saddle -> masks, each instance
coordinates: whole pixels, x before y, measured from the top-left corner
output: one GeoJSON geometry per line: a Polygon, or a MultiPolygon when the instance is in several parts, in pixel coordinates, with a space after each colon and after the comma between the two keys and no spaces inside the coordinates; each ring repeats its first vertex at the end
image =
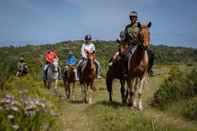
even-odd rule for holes
{"type": "Polygon", "coordinates": [[[121,68],[121,75],[125,78],[129,77],[128,76],[128,67],[129,69],[128,64],[129,60],[133,57],[132,56],[136,50],[137,49],[137,45],[129,44],[129,43],[125,41],[121,41],[119,47],[119,52],[120,56],[119,61],[121,68]]]}

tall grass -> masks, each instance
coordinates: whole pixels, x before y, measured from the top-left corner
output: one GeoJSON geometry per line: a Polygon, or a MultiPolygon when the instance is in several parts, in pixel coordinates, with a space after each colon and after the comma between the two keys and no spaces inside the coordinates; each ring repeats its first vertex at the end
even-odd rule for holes
{"type": "Polygon", "coordinates": [[[60,106],[58,98],[52,95],[48,90],[43,88],[41,83],[39,81],[35,81],[31,76],[27,75],[27,76],[19,78],[15,77],[10,77],[10,79],[6,82],[4,86],[4,90],[1,94],[0,99],[1,99],[0,106],[0,130],[22,130],[26,131],[33,130],[58,130],[61,124],[59,122],[57,117],[60,110],[59,111],[60,106]]]}

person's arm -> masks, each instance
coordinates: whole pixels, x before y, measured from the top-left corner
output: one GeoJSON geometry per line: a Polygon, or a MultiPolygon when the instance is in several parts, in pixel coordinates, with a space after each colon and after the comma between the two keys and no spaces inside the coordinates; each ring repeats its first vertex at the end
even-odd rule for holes
{"type": "Polygon", "coordinates": [[[45,52],[44,56],[44,60],[47,61],[48,61],[48,57],[47,56],[48,52],[45,52]]]}
{"type": "Polygon", "coordinates": [[[95,52],[96,50],[95,46],[92,42],[91,52],[95,52]]]}
{"type": "Polygon", "coordinates": [[[128,40],[128,35],[129,37],[128,33],[127,29],[128,31],[128,25],[127,25],[124,30],[125,40],[128,40]]]}

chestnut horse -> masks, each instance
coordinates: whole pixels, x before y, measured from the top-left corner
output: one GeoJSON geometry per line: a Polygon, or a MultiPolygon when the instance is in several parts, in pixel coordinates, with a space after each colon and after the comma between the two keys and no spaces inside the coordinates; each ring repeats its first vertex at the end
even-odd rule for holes
{"type": "Polygon", "coordinates": [[[81,74],[79,79],[80,79],[81,90],[82,94],[82,101],[85,103],[92,103],[92,98],[94,95],[94,93],[96,90],[94,83],[94,81],[96,78],[96,67],[95,60],[96,58],[95,53],[88,53],[87,51],[87,58],[88,56],[86,64],[81,68],[81,73],[79,74],[81,74]],[[87,88],[91,87],[90,88],[90,89],[87,88]]]}
{"type": "Polygon", "coordinates": [[[67,65],[65,68],[65,70],[63,76],[63,80],[65,92],[65,95],[67,99],[70,99],[70,96],[72,96],[73,101],[75,97],[74,96],[74,91],[76,79],[75,76],[75,72],[76,68],[75,65],[67,65]],[[70,86],[72,83],[72,89],[69,88],[71,88],[70,86]]]}
{"type": "Polygon", "coordinates": [[[141,110],[143,109],[142,102],[142,91],[144,87],[145,82],[145,78],[148,77],[149,58],[148,57],[147,49],[150,43],[150,35],[149,28],[151,27],[151,23],[150,21],[147,25],[145,24],[141,25],[141,24],[138,25],[139,29],[138,35],[138,39],[139,43],[137,45],[135,52],[129,57],[128,66],[128,77],[129,77],[127,82],[128,86],[128,104],[133,106],[141,110]]]}

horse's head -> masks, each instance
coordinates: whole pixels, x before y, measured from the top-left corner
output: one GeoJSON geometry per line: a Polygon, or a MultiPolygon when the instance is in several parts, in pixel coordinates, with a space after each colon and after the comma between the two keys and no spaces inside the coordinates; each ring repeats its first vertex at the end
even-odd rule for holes
{"type": "Polygon", "coordinates": [[[91,69],[95,68],[94,67],[96,57],[95,52],[87,52],[88,63],[91,65],[91,69]]]}
{"type": "Polygon", "coordinates": [[[56,72],[58,72],[58,65],[59,67],[58,63],[59,59],[57,58],[55,59],[54,60],[52,64],[53,66],[53,71],[56,72]]]}
{"type": "Polygon", "coordinates": [[[76,68],[76,66],[74,65],[68,65],[68,72],[74,72],[74,71],[76,68]]]}
{"type": "Polygon", "coordinates": [[[150,22],[147,24],[142,24],[138,23],[139,30],[138,37],[139,41],[141,42],[143,47],[146,48],[150,45],[150,33],[149,28],[151,27],[152,23],[150,22]]]}

